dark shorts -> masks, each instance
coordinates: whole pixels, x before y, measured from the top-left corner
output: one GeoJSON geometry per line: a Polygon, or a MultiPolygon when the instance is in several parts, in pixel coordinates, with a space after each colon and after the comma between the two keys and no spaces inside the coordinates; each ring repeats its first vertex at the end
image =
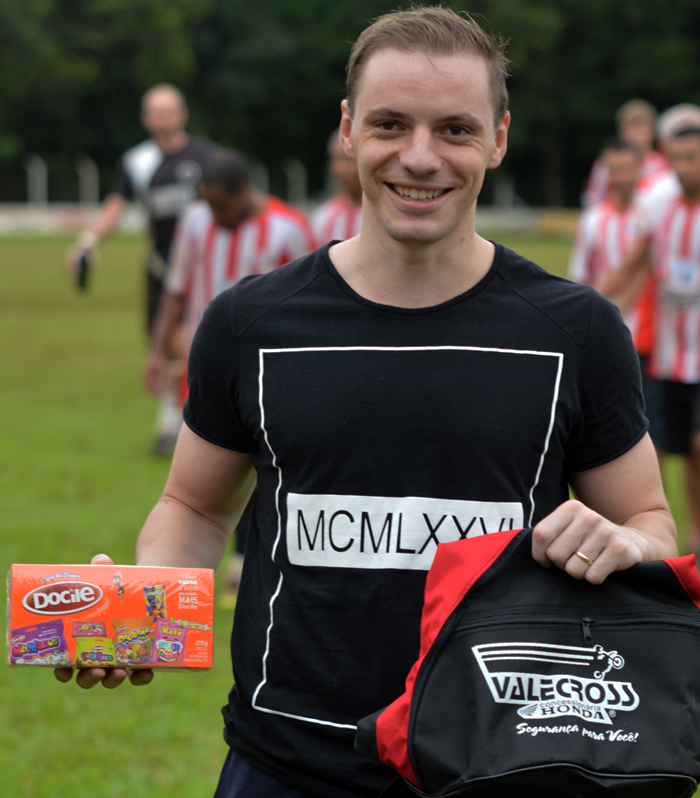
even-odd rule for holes
{"type": "Polygon", "coordinates": [[[230,749],[225,761],[214,798],[312,798],[308,794],[281,782],[250,765],[235,752],[230,749]]]}
{"type": "Polygon", "coordinates": [[[639,355],[642,378],[642,386],[646,409],[645,415],[649,421],[649,433],[656,449],[660,451],[666,451],[666,420],[664,406],[664,381],[654,379],[648,376],[648,355],[639,355]]]}
{"type": "Polygon", "coordinates": [[[666,451],[672,454],[687,455],[691,454],[691,447],[692,437],[695,432],[700,432],[700,383],[687,384],[670,381],[663,381],[664,395],[666,432],[666,451]]]}

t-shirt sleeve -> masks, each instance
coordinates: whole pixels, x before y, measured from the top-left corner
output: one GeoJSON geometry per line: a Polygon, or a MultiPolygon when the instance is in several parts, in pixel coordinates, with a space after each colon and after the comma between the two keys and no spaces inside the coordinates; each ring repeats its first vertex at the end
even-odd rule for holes
{"type": "Polygon", "coordinates": [[[258,444],[244,423],[239,410],[240,368],[234,314],[233,289],[218,296],[210,305],[198,326],[191,349],[188,366],[188,382],[189,396],[184,408],[183,417],[186,424],[198,436],[221,447],[240,452],[253,453],[257,451],[258,444]]]}
{"type": "Polygon", "coordinates": [[[117,193],[127,200],[131,200],[134,198],[135,192],[133,184],[124,165],[123,160],[120,160],[118,165],[117,172],[111,191],[113,193],[117,193]]]}
{"type": "Polygon", "coordinates": [[[623,455],[642,439],[648,428],[641,382],[639,362],[630,333],[615,306],[596,293],[592,298],[590,326],[582,357],[578,382],[579,388],[579,416],[567,448],[566,463],[567,473],[574,473],[596,467],[612,461],[623,455]]]}

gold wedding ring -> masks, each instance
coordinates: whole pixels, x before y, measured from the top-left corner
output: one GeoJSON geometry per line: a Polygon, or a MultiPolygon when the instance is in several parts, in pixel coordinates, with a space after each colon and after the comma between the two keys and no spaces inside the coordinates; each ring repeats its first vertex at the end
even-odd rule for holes
{"type": "Polygon", "coordinates": [[[593,560],[592,560],[580,551],[576,551],[576,556],[577,556],[585,563],[590,566],[593,562],[593,560]]]}

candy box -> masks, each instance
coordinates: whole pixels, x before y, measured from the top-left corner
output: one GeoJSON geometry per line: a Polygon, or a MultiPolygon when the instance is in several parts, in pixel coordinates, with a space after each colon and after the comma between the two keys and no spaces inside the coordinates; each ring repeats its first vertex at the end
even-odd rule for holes
{"type": "Polygon", "coordinates": [[[78,667],[121,665],[130,668],[164,668],[175,670],[211,668],[213,656],[213,622],[214,572],[210,569],[194,569],[104,565],[17,565],[12,566],[8,576],[7,661],[9,665],[74,665],[78,667]]]}

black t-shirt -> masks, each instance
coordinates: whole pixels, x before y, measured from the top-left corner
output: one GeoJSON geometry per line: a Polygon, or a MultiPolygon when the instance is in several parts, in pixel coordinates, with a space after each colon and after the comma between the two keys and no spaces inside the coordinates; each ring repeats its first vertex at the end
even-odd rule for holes
{"type": "Polygon", "coordinates": [[[224,710],[227,742],[255,766],[311,794],[331,798],[355,798],[379,793],[392,774],[352,750],[356,720],[387,705],[403,691],[404,680],[418,653],[420,613],[425,576],[439,542],[535,524],[567,498],[567,475],[615,460],[640,440],[646,430],[637,356],[617,309],[593,290],[555,277],[499,244],[488,274],[471,291],[433,308],[404,309],[376,304],[357,295],[332,267],[327,246],[266,276],[245,279],[213,301],[197,332],[189,365],[190,397],[184,413],[187,425],[205,440],[255,456],[259,486],[231,641],[235,687],[224,710]]]}
{"type": "MultiPolygon", "coordinates": [[[[197,196],[197,185],[201,177],[203,164],[215,147],[207,142],[191,140],[177,153],[165,154],[154,141],[148,140],[126,152],[121,158],[115,183],[112,190],[128,200],[136,198],[142,201],[147,209],[154,250],[160,260],[160,269],[167,265],[177,220],[184,207],[197,196]]],[[[158,266],[154,262],[151,267],[158,271],[158,266]]]]}

